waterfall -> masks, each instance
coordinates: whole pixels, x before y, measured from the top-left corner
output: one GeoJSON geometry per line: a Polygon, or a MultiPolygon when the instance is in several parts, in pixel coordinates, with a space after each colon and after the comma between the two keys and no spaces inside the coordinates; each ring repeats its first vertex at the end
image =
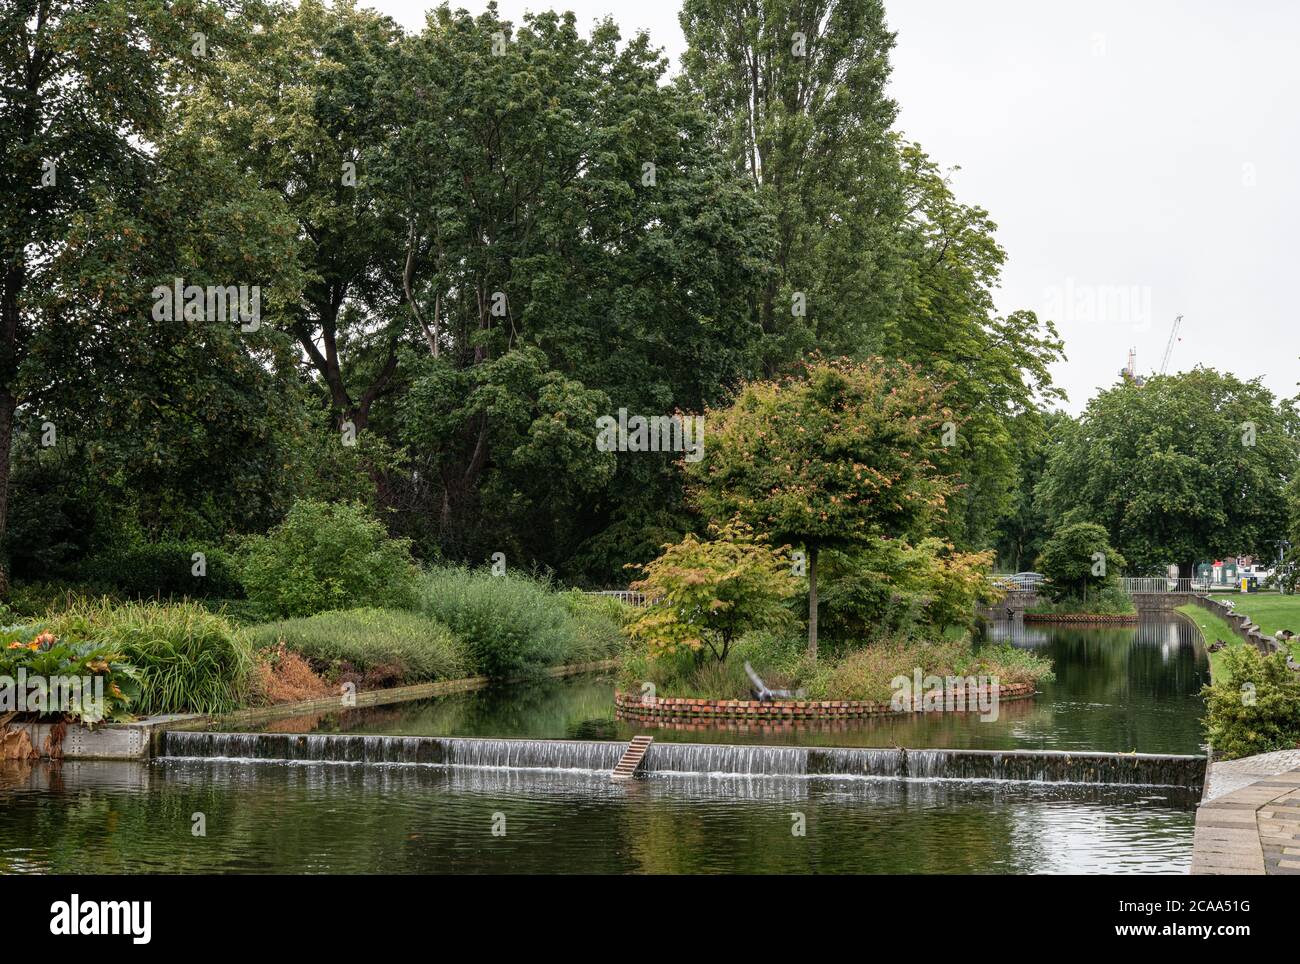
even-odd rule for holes
{"type": "MultiPolygon", "coordinates": [[[[701,774],[777,777],[1013,781],[1057,783],[1199,787],[1203,783],[1207,759],[1199,756],[1015,750],[1003,751],[931,749],[814,747],[656,742],[649,747],[641,769],[646,775],[701,774]]],[[[270,734],[169,731],[161,735],[159,756],[170,758],[370,764],[430,765],[476,769],[534,769],[606,772],[613,770],[626,746],[623,742],[320,734],[270,734]]]]}

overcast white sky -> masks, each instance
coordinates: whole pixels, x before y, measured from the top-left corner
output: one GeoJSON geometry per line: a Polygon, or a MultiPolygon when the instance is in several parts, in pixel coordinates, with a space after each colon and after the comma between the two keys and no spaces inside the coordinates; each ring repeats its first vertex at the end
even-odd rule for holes
{"type": "MultiPolygon", "coordinates": [[[[944,166],[961,166],[953,181],[960,199],[989,209],[1009,257],[997,301],[1002,312],[1029,307],[1057,321],[1069,359],[1054,372],[1076,413],[1097,389],[1111,384],[1134,346],[1140,372],[1159,368],[1174,317],[1185,315],[1168,369],[1187,370],[1200,362],[1250,378],[1259,375],[1277,395],[1293,396],[1300,380],[1300,315],[1295,298],[1300,189],[1300,5],[1289,0],[980,0],[885,0],[889,26],[897,32],[892,93],[901,107],[899,127],[944,166]]],[[[518,22],[525,10],[572,9],[583,27],[611,14],[627,34],[644,27],[676,64],[683,47],[675,0],[542,0],[500,0],[503,15],[518,22]]],[[[413,30],[422,26],[427,0],[362,0],[413,30]]],[[[487,2],[464,0],[452,5],[479,12],[487,2]]]]}

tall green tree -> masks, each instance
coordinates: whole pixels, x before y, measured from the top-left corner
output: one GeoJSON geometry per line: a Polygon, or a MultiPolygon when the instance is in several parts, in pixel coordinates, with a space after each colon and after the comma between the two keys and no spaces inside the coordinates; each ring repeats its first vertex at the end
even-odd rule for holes
{"type": "MultiPolygon", "coordinates": [[[[572,557],[610,559],[607,546],[583,543],[606,536],[632,506],[654,515],[680,501],[680,483],[666,454],[622,455],[594,451],[594,414],[695,412],[753,369],[761,333],[750,310],[768,258],[767,225],[756,198],[729,170],[710,139],[709,125],[691,96],[663,82],[665,63],[643,34],[624,42],[609,21],[582,36],[572,15],[538,14],[516,27],[490,11],[476,17],[443,6],[432,12],[425,30],[405,41],[384,97],[394,124],[371,174],[385,185],[393,217],[403,225],[402,314],[419,337],[409,371],[413,403],[402,406],[400,431],[423,480],[424,515],[438,521],[438,542],[470,557],[518,546],[530,558],[562,566],[572,557]],[[545,430],[569,440],[586,431],[586,452],[566,454],[550,472],[529,456],[545,430]],[[468,404],[425,404],[460,393],[468,404]]],[[[622,540],[614,572],[656,543],[639,537],[635,547],[622,540]]],[[[591,577],[598,566],[579,562],[567,574],[591,577]]]]}
{"type": "Polygon", "coordinates": [[[764,285],[757,313],[767,337],[764,362],[769,373],[783,369],[792,359],[817,346],[839,355],[871,345],[871,326],[893,313],[902,296],[895,274],[898,239],[892,228],[904,214],[899,169],[889,131],[898,109],[885,92],[894,37],[886,28],[880,0],[686,0],[679,17],[688,46],[683,58],[683,82],[700,95],[727,156],[774,215],[775,269],[764,285]]]}
{"type": "Polygon", "coordinates": [[[1052,324],[1025,310],[999,316],[991,297],[1005,258],[988,211],[957,201],[946,175],[922,149],[892,131],[897,105],[885,94],[893,39],[880,0],[687,0],[680,18],[689,47],[684,57],[683,83],[699,93],[715,120],[717,138],[775,219],[776,263],[756,310],[767,338],[763,359],[768,372],[780,371],[809,349],[861,358],[871,355],[902,359],[934,373],[945,387],[945,402],[960,416],[962,430],[940,456],[942,466],[958,478],[958,493],[944,523],[946,535],[961,546],[983,548],[995,542],[997,522],[1015,510],[1017,447],[1013,421],[1063,396],[1051,383],[1049,366],[1061,357],[1062,345],[1052,324]]]}
{"type": "Polygon", "coordinates": [[[1117,548],[1139,572],[1156,572],[1175,562],[1187,577],[1196,562],[1236,553],[1272,557],[1286,527],[1285,489],[1298,470],[1297,415],[1291,402],[1280,402],[1257,380],[1243,381],[1230,374],[1199,367],[1190,372],[1152,378],[1141,386],[1126,380],[1092,398],[1079,420],[1064,430],[1037,491],[1055,526],[1087,520],[1103,525],[1117,548]]]}
{"type": "Polygon", "coordinates": [[[859,363],[840,361],[811,363],[799,377],[745,384],[730,406],[706,412],[706,457],[686,464],[693,503],[710,519],[723,520],[736,516],[776,543],[805,547],[809,585],[809,653],[817,656],[817,562],[821,549],[858,549],[881,537],[914,539],[925,535],[942,514],[952,486],[931,461],[941,444],[942,424],[950,418],[934,385],[905,365],[872,359],[859,363]]]}
{"type": "Polygon", "coordinates": [[[390,84],[402,31],[392,20],[345,0],[329,5],[319,0],[307,0],[293,7],[278,8],[266,27],[238,54],[216,57],[206,82],[187,99],[183,116],[184,130],[226,152],[253,183],[278,197],[297,225],[298,267],[306,282],[288,324],[340,427],[347,421],[357,433],[367,428],[375,401],[395,389],[400,345],[410,333],[409,319],[399,308],[403,228],[386,197],[396,187],[377,174],[376,154],[386,142],[392,122],[379,93],[390,84]]]}
{"type": "MultiPolygon", "coordinates": [[[[149,209],[165,171],[157,149],[166,132],[175,99],[223,48],[241,43],[248,29],[242,3],[202,0],[175,5],[158,0],[12,0],[0,8],[0,146],[6,190],[0,195],[0,540],[6,535],[12,445],[18,422],[30,418],[39,430],[45,412],[68,409],[67,400],[78,395],[79,386],[67,380],[67,361],[83,357],[90,344],[114,338],[140,348],[149,335],[131,322],[142,303],[147,311],[148,278],[120,274],[121,260],[139,251],[149,238],[144,225],[155,222],[149,209]],[[82,243],[93,245],[96,256],[86,256],[82,243]]],[[[105,380],[101,403],[111,398],[121,372],[101,368],[79,373],[88,384],[98,375],[105,380]]],[[[159,400],[136,391],[126,405],[159,405],[159,400]]],[[[7,570],[0,568],[0,584],[7,583],[7,570]]],[[[77,424],[64,419],[65,431],[77,424]]]]}
{"type": "Polygon", "coordinates": [[[1044,473],[1054,447],[1071,422],[1070,416],[1062,411],[1039,412],[1032,410],[1016,417],[1011,424],[1011,435],[1016,444],[1017,479],[1012,507],[999,524],[996,548],[999,562],[1009,572],[1020,572],[1033,565],[1046,539],[1051,535],[1050,519],[1036,492],[1036,488],[1044,473]]]}

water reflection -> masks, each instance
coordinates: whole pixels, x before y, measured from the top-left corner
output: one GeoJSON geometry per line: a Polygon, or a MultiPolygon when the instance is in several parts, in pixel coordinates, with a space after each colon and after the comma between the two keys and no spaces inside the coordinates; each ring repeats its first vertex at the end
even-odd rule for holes
{"type": "Polygon", "coordinates": [[[276,872],[281,873],[779,873],[1179,873],[1188,869],[1193,812],[1175,795],[1149,790],[873,780],[849,781],[676,777],[616,785],[602,775],[396,767],[254,765],[198,761],[106,764],[70,762],[16,768],[0,763],[0,873],[276,872]],[[791,836],[791,807],[806,815],[807,837],[791,836]],[[191,836],[191,814],[206,813],[207,837],[191,836]],[[491,835],[493,813],[507,814],[507,835],[491,835]]]}
{"type": "Polygon", "coordinates": [[[793,724],[765,723],[683,724],[653,727],[615,720],[612,703],[613,677],[606,675],[543,681],[408,703],[299,718],[256,728],[290,732],[343,732],[441,736],[515,737],[541,739],[625,739],[644,731],[661,740],[851,746],[894,746],[995,749],[1061,749],[1161,753],[1196,753],[1202,750],[1200,689],[1208,680],[1208,660],[1191,625],[1174,616],[1156,613],[1129,627],[1027,626],[1018,620],[987,623],[983,641],[1032,649],[1053,662],[1056,678],[1032,700],[1002,702],[997,721],[981,722],[975,714],[935,713],[872,719],[793,724]]]}

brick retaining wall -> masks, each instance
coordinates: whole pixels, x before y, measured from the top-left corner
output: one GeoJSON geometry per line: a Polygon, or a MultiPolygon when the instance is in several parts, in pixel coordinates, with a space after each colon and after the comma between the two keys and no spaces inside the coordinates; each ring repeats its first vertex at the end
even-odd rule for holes
{"type": "MultiPolygon", "coordinates": [[[[721,700],[697,698],[644,697],[615,690],[616,715],[621,719],[647,723],[681,723],[714,720],[762,720],[769,721],[836,720],[907,714],[915,711],[893,709],[888,701],[849,700],[839,701],[780,700],[767,702],[752,700],[721,700]]],[[[997,695],[999,701],[1032,698],[1037,692],[1033,683],[999,685],[997,695]]],[[[978,697],[973,698],[967,693],[968,712],[974,712],[978,697]]],[[[979,696],[985,695],[985,690],[977,691],[979,696]]]]}
{"type": "Polygon", "coordinates": [[[1138,613],[1128,614],[1081,614],[1069,613],[1063,614],[1049,613],[1037,614],[1025,612],[1022,619],[1026,623],[1062,623],[1085,624],[1135,624],[1139,622],[1139,617],[1138,613]]]}

